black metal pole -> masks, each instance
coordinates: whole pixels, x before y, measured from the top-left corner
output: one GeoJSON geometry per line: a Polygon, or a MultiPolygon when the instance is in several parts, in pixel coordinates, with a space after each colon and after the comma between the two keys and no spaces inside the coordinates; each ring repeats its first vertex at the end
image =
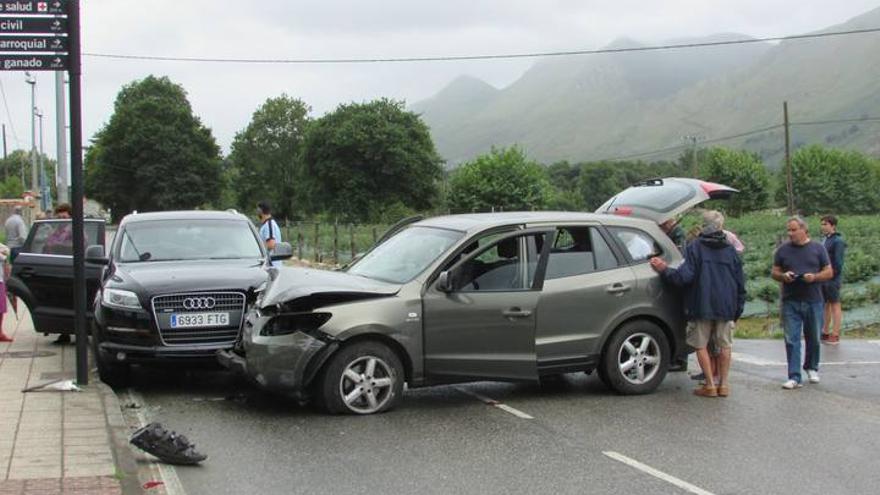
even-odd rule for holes
{"type": "Polygon", "coordinates": [[[81,104],[81,45],[79,0],[70,0],[68,17],[70,50],[69,55],[70,144],[71,154],[71,181],[72,189],[71,202],[73,217],[74,300],[76,345],[76,374],[77,384],[88,385],[88,332],[86,326],[86,291],[84,257],[85,248],[83,210],[83,176],[82,153],[81,104]]]}

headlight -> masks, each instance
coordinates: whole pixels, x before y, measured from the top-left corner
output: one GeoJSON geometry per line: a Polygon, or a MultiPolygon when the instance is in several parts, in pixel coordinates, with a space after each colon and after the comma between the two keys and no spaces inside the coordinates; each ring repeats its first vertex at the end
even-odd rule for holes
{"type": "Polygon", "coordinates": [[[143,309],[136,294],[130,291],[115,289],[104,289],[102,296],[102,302],[105,306],[124,309],[143,309]]]}
{"type": "Polygon", "coordinates": [[[292,334],[298,331],[308,334],[315,331],[329,320],[332,315],[329,313],[302,313],[300,314],[284,314],[276,316],[269,320],[261,330],[261,335],[266,336],[276,336],[292,334]]]}

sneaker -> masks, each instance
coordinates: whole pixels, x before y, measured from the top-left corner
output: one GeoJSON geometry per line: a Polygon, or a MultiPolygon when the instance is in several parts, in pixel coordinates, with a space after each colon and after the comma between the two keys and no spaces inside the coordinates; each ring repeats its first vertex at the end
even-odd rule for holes
{"type": "Polygon", "coordinates": [[[831,335],[830,335],[825,343],[829,344],[830,345],[838,345],[839,343],[839,336],[831,335]]]}
{"type": "Polygon", "coordinates": [[[820,339],[822,343],[824,343],[828,342],[831,335],[827,333],[822,332],[820,336],[820,339]]]}
{"type": "Polygon", "coordinates": [[[788,380],[782,384],[782,388],[787,390],[791,390],[799,388],[803,387],[802,386],[802,384],[793,379],[788,380]]]}
{"type": "Polygon", "coordinates": [[[690,379],[692,380],[703,381],[705,380],[705,374],[702,372],[696,374],[690,375],[690,379]]]}
{"type": "Polygon", "coordinates": [[[806,369],[809,380],[809,382],[815,384],[820,382],[820,378],[818,372],[815,370],[807,370],[806,369]]]}

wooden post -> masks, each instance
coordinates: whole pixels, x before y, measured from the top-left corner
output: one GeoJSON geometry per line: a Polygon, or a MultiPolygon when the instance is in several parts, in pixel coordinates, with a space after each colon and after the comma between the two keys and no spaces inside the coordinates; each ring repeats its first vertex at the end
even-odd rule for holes
{"type": "Polygon", "coordinates": [[[298,259],[302,260],[303,258],[303,253],[304,237],[302,231],[298,228],[297,235],[297,255],[298,259]]]}
{"type": "Polygon", "coordinates": [[[788,110],[787,101],[783,102],[784,117],[785,153],[786,175],[786,184],[788,199],[787,205],[788,215],[790,216],[795,214],[795,207],[793,195],[793,188],[792,169],[790,151],[790,140],[788,110]]]}
{"type": "Polygon", "coordinates": [[[353,260],[357,253],[356,254],[356,249],[354,235],[354,228],[353,224],[349,224],[349,233],[350,247],[351,257],[353,260]]]}
{"type": "Polygon", "coordinates": [[[334,220],[333,229],[333,260],[335,264],[339,263],[338,239],[338,219],[334,220]]]}
{"type": "Polygon", "coordinates": [[[319,233],[319,222],[315,221],[314,244],[314,258],[316,262],[320,262],[319,233]]]}
{"type": "Polygon", "coordinates": [[[373,226],[372,229],[372,239],[374,246],[377,241],[377,231],[375,226],[373,226]]]}

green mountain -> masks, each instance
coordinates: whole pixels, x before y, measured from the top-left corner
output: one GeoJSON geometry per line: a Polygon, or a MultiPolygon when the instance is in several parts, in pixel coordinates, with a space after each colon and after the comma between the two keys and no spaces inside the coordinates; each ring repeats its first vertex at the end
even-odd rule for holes
{"type": "MultiPolygon", "coordinates": [[[[430,125],[437,148],[452,166],[498,146],[521,145],[530,156],[544,163],[618,158],[646,153],[642,158],[648,160],[674,157],[681,153],[684,135],[698,136],[705,144],[741,147],[760,152],[770,166],[777,166],[784,146],[782,129],[727,138],[783,123],[782,101],[788,101],[790,120],[794,123],[880,117],[880,33],[870,33],[770,43],[761,42],[697,48],[549,58],[539,61],[510,86],[498,90],[472,77],[461,77],[433,97],[411,106],[430,125]]],[[[880,122],[793,125],[791,133],[793,146],[814,143],[857,149],[880,155],[880,122]]],[[[880,27],[880,7],[840,25],[827,28],[825,32],[880,27]]],[[[748,39],[739,34],[720,34],[705,38],[670,40],[661,44],[673,44],[748,39]]],[[[609,48],[639,47],[637,41],[619,38],[609,48]]]]}

